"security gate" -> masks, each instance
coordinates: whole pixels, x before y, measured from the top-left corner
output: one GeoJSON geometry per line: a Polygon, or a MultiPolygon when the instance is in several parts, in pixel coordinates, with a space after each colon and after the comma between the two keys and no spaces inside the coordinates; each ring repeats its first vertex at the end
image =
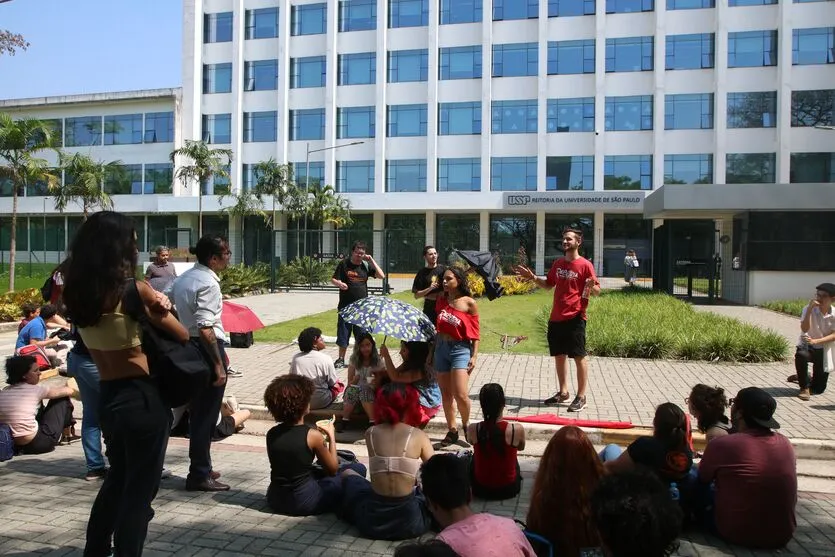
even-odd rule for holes
{"type": "Polygon", "coordinates": [[[718,241],[718,231],[713,220],[668,220],[653,231],[653,250],[654,254],[653,281],[654,288],[675,296],[712,303],[721,296],[721,285],[720,281],[722,261],[717,251],[718,241]]]}

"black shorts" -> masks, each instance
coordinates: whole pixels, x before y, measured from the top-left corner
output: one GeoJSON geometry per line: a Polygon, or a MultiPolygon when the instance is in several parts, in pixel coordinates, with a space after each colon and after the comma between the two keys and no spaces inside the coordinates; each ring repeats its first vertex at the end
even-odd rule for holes
{"type": "Polygon", "coordinates": [[[213,432],[212,440],[217,441],[229,437],[235,433],[235,424],[233,416],[224,416],[216,426],[213,432]]]}
{"type": "Polygon", "coordinates": [[[572,358],[578,358],[586,356],[586,322],[580,313],[574,317],[568,320],[562,321],[550,321],[548,325],[547,338],[551,356],[565,355],[572,358]]]}

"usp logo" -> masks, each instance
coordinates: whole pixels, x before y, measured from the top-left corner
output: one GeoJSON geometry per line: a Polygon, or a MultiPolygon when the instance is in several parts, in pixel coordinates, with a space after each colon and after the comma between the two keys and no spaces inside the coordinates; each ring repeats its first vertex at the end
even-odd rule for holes
{"type": "Polygon", "coordinates": [[[531,196],[527,195],[510,195],[507,199],[507,204],[513,206],[519,206],[528,205],[531,201],[531,196]]]}

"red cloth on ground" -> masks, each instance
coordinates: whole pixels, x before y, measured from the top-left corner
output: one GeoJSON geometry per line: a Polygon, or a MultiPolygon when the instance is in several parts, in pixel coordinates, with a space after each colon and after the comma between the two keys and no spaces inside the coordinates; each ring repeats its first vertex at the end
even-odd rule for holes
{"type": "Polygon", "coordinates": [[[597,427],[607,429],[629,429],[634,427],[631,422],[622,422],[567,418],[553,414],[541,414],[534,416],[505,417],[504,420],[532,423],[555,425],[573,425],[579,427],[597,427]]]}

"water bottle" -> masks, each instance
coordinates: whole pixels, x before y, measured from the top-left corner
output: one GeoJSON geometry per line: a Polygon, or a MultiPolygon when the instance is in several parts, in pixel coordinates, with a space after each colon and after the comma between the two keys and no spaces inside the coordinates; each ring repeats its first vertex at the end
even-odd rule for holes
{"type": "Polygon", "coordinates": [[[676,482],[672,482],[670,485],[669,489],[670,495],[672,500],[677,501],[681,500],[680,499],[680,492],[676,482]]]}
{"type": "Polygon", "coordinates": [[[584,288],[581,295],[582,299],[588,300],[590,297],[591,292],[593,285],[593,281],[589,280],[587,280],[584,286],[584,288]]]}

